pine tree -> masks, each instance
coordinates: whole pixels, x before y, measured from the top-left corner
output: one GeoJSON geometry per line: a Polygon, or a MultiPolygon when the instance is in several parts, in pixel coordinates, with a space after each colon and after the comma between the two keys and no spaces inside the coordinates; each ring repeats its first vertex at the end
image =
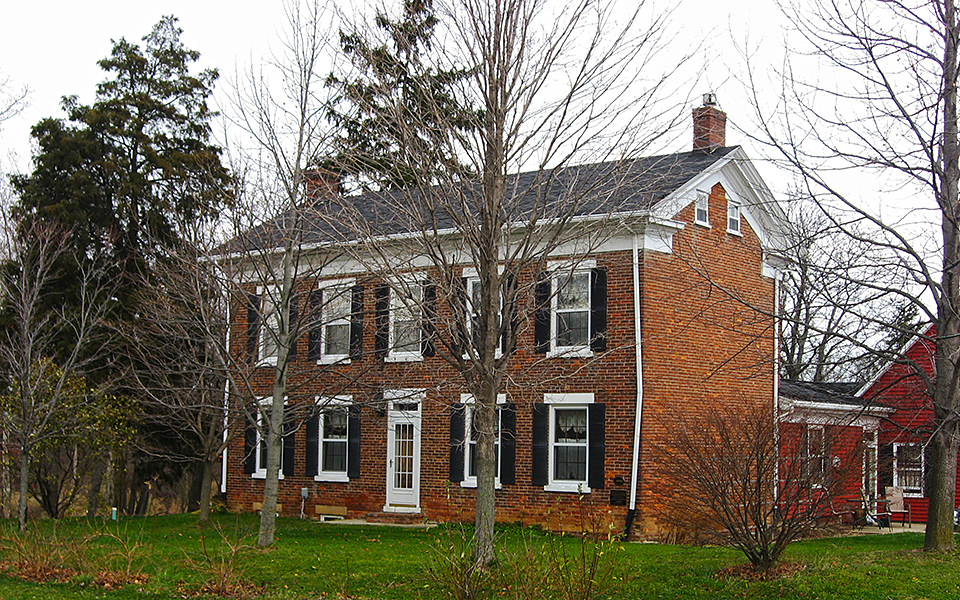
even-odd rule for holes
{"type": "Polygon", "coordinates": [[[468,99],[457,93],[457,84],[471,75],[471,69],[456,67],[444,69],[431,62],[435,30],[439,23],[430,0],[404,0],[400,18],[394,19],[379,10],[373,21],[376,29],[365,31],[341,32],[340,46],[355,70],[352,76],[330,74],[326,84],[337,93],[328,116],[341,133],[336,142],[335,158],[325,166],[356,181],[358,185],[379,188],[402,188],[430,184],[438,171],[469,176],[473,170],[444,149],[452,147],[440,137],[451,132],[451,124],[462,133],[476,129],[482,121],[482,114],[470,106],[468,99]]]}

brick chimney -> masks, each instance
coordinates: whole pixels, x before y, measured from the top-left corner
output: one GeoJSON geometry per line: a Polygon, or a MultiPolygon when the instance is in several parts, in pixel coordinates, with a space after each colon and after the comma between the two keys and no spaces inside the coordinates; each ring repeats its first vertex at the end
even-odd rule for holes
{"type": "Polygon", "coordinates": [[[717,107],[716,94],[706,92],[703,96],[703,106],[693,109],[694,134],[693,149],[710,152],[726,145],[725,138],[726,114],[717,107]]]}
{"type": "Polygon", "coordinates": [[[306,188],[306,196],[307,202],[311,205],[317,205],[327,199],[335,198],[340,193],[340,180],[337,174],[330,170],[322,168],[308,170],[304,173],[306,188]]]}

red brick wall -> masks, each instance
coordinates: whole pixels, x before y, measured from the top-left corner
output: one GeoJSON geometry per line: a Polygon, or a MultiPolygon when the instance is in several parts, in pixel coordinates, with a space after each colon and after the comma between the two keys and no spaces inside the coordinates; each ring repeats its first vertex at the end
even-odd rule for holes
{"type": "MultiPolygon", "coordinates": [[[[710,215],[717,221],[711,230],[693,225],[692,206],[678,216],[688,224],[675,238],[673,256],[648,252],[642,256],[645,394],[639,514],[653,520],[657,513],[652,493],[658,486],[658,469],[652,451],[658,444],[669,443],[667,427],[677,413],[697,413],[721,402],[768,410],[772,401],[773,321],[725,294],[707,278],[771,312],[773,304],[773,282],[762,278],[758,239],[743,220],[743,238],[726,234],[724,191],[717,185],[711,196],[710,215]]],[[[497,490],[497,517],[499,521],[533,523],[556,529],[575,530],[600,523],[622,532],[628,508],[610,505],[611,490],[622,490],[629,498],[636,395],[632,255],[630,251],[596,254],[597,266],[607,268],[608,350],[594,359],[547,358],[533,352],[533,320],[523,322],[517,353],[511,360],[511,376],[504,391],[517,408],[516,483],[497,490]],[[577,393],[594,392],[595,402],[606,404],[605,488],[588,494],[548,492],[531,484],[532,406],[543,401],[543,393],[577,393]]],[[[460,400],[459,375],[437,357],[409,363],[385,363],[374,355],[374,286],[365,286],[364,358],[350,365],[330,368],[320,378],[310,372],[304,335],[290,381],[298,387],[290,402],[309,401],[316,395],[351,394],[355,402],[369,401],[376,390],[425,387],[428,397],[422,408],[421,503],[423,517],[432,520],[472,520],[476,491],[449,481],[449,407],[460,400]]],[[[302,475],[305,431],[296,432],[297,474],[280,481],[280,501],[285,515],[299,515],[301,486],[311,490],[303,512],[312,518],[315,505],[345,506],[350,517],[381,511],[385,501],[386,418],[368,406],[362,406],[361,476],[347,483],[320,483],[302,475]]],[[[228,502],[233,509],[250,510],[262,497],[262,482],[242,473],[243,438],[235,440],[229,451],[228,502]]],[[[237,306],[233,338],[242,349],[246,338],[246,311],[237,306]]],[[[257,376],[258,394],[267,395],[272,381],[272,369],[261,369],[257,376]]],[[[536,274],[523,273],[519,283],[531,288],[536,274]]],[[[438,309],[441,320],[448,313],[441,300],[438,309]]]]}
{"type": "Polygon", "coordinates": [[[719,406],[738,406],[745,410],[772,410],[775,356],[773,318],[774,280],[763,278],[759,240],[744,218],[741,222],[742,237],[727,233],[727,211],[725,191],[718,183],[709,195],[710,228],[694,224],[694,208],[691,204],[677,216],[687,226],[673,237],[674,254],[646,253],[644,259],[642,326],[644,409],[642,429],[640,491],[637,517],[645,537],[659,534],[658,516],[664,509],[664,494],[669,495],[669,486],[659,465],[658,447],[671,442],[671,429],[712,411],[719,406]]]}

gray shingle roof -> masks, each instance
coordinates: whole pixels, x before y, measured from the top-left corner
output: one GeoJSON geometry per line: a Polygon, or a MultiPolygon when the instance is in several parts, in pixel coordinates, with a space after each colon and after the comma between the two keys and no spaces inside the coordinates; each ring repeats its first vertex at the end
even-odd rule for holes
{"type": "Polygon", "coordinates": [[[793,380],[781,380],[779,387],[780,395],[802,401],[832,404],[844,404],[852,406],[865,406],[869,403],[854,395],[862,384],[858,382],[813,382],[793,380]]]}
{"type": "MultiPolygon", "coordinates": [[[[562,215],[586,216],[614,212],[644,212],[737,148],[724,146],[711,152],[695,151],[633,159],[628,161],[598,163],[522,173],[508,177],[502,210],[505,223],[527,222],[532,214],[543,220],[562,215]]],[[[284,232],[294,227],[301,229],[304,244],[342,241],[355,237],[350,232],[358,225],[380,235],[463,229],[474,225],[479,196],[477,184],[466,184],[455,189],[438,187],[418,191],[398,190],[346,195],[317,203],[313,210],[287,213],[264,223],[220,247],[223,254],[254,248],[270,248],[278,246],[284,232]],[[341,226],[349,219],[353,219],[353,225],[341,226]]]]}

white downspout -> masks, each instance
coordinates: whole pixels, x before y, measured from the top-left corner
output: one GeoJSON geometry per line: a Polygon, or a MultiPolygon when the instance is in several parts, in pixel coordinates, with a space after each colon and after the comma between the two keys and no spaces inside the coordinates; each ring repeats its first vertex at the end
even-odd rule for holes
{"type": "Polygon", "coordinates": [[[781,321],[779,316],[780,298],[780,272],[776,271],[774,278],[774,299],[775,305],[773,309],[775,322],[774,356],[773,361],[774,365],[773,405],[774,428],[776,456],[774,474],[773,491],[774,499],[778,499],[779,484],[780,434],[779,426],[780,422],[779,385],[779,374],[780,358],[779,353],[780,345],[781,321]]]}
{"type": "Polygon", "coordinates": [[[629,507],[632,515],[636,508],[642,420],[643,396],[642,354],[641,343],[641,307],[639,261],[639,247],[638,234],[634,231],[633,242],[633,280],[634,302],[635,338],[636,366],[636,400],[631,479],[631,485],[629,507]]]}

